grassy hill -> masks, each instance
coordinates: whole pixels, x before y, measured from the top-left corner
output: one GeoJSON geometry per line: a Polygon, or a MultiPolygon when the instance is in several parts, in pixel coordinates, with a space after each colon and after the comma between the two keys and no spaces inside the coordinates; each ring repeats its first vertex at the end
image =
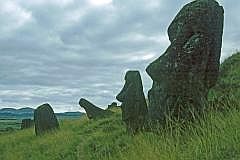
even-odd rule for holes
{"type": "Polygon", "coordinates": [[[208,112],[202,120],[190,124],[183,129],[178,123],[170,122],[167,128],[159,128],[159,134],[153,133],[142,133],[133,137],[126,134],[124,125],[121,120],[121,114],[119,109],[112,109],[116,113],[110,117],[95,121],[88,120],[85,116],[78,120],[65,121],[61,121],[61,130],[53,134],[47,134],[41,137],[35,137],[33,129],[19,131],[8,134],[4,134],[0,136],[0,160],[38,160],[42,159],[47,160],[134,160],[186,160],[190,159],[195,160],[205,160],[203,159],[214,160],[225,159],[227,160],[240,159],[240,110],[239,112],[240,102],[238,99],[240,91],[240,53],[237,53],[225,61],[221,66],[221,74],[217,85],[211,92],[211,98],[228,97],[216,101],[218,107],[221,107],[221,112],[217,110],[212,110],[208,112]]]}
{"type": "Polygon", "coordinates": [[[220,69],[220,76],[217,84],[214,90],[217,96],[225,95],[232,95],[240,97],[240,58],[240,52],[239,52],[226,59],[224,62],[221,66],[220,69]]]}

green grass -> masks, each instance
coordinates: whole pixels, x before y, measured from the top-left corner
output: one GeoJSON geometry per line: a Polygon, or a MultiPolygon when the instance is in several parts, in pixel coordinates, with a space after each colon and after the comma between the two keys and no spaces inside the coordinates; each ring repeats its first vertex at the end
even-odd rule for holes
{"type": "Polygon", "coordinates": [[[221,75],[217,86],[212,91],[213,96],[222,96],[226,93],[230,94],[229,99],[226,99],[222,102],[216,105],[225,111],[212,110],[207,113],[204,118],[200,120],[187,125],[183,128],[177,123],[169,123],[168,127],[159,129],[159,134],[147,132],[139,134],[133,137],[126,134],[124,125],[121,120],[121,114],[119,109],[114,109],[115,114],[107,118],[96,120],[89,120],[85,117],[74,120],[65,120],[60,123],[61,129],[55,133],[47,134],[41,137],[35,137],[33,129],[18,131],[8,134],[4,134],[0,136],[0,159],[3,160],[68,160],[205,160],[235,160],[240,159],[240,112],[239,90],[236,86],[230,89],[226,86],[232,87],[232,84],[238,83],[239,79],[234,77],[239,77],[240,73],[239,60],[240,52],[226,61],[221,67],[221,75]],[[232,63],[230,59],[234,59],[237,63],[232,63]],[[228,70],[225,74],[223,70],[228,70]]]}
{"type": "Polygon", "coordinates": [[[50,159],[48,160],[57,159],[91,159],[95,157],[104,157],[108,156],[109,152],[113,149],[114,151],[122,149],[122,144],[127,145],[120,140],[123,140],[130,137],[124,135],[124,128],[120,119],[120,113],[118,113],[113,116],[108,118],[96,121],[90,121],[85,117],[81,118],[81,120],[66,120],[61,122],[61,130],[53,134],[47,134],[41,137],[35,137],[33,129],[29,129],[21,131],[17,131],[11,134],[5,134],[0,137],[0,159],[9,160],[13,160],[17,159],[21,160],[32,159],[50,159]]]}
{"type": "Polygon", "coordinates": [[[0,136],[0,159],[9,160],[38,160],[42,159],[47,160],[57,160],[64,159],[69,160],[80,159],[88,160],[92,159],[101,160],[111,159],[130,160],[148,159],[155,160],[161,159],[165,160],[190,159],[228,159],[240,159],[240,112],[236,110],[231,110],[223,113],[217,112],[210,112],[204,120],[190,124],[184,130],[174,123],[166,129],[161,129],[160,134],[148,133],[141,133],[134,137],[130,136],[125,133],[125,128],[120,119],[120,114],[118,110],[114,116],[96,121],[90,121],[85,118],[79,120],[63,121],[61,124],[61,130],[53,134],[47,134],[41,137],[35,137],[33,129],[18,131],[0,136]]]}
{"type": "Polygon", "coordinates": [[[0,132],[6,130],[6,129],[10,129],[10,128],[14,130],[19,129],[20,129],[21,123],[20,125],[21,121],[17,119],[0,119],[0,132]]]}
{"type": "MultiPolygon", "coordinates": [[[[20,116],[15,115],[17,116],[10,116],[0,117],[0,134],[3,134],[3,132],[13,131],[15,130],[19,130],[21,129],[21,125],[22,119],[33,119],[33,117],[29,116],[25,117],[27,116],[18,115],[20,116]]],[[[70,119],[79,119],[80,116],[64,115],[59,115],[61,116],[57,116],[58,120],[63,121],[61,120],[70,119]]]]}
{"type": "Polygon", "coordinates": [[[234,95],[240,97],[240,57],[240,52],[234,54],[233,55],[224,61],[220,68],[220,75],[217,84],[213,89],[215,96],[230,95],[234,95]]]}

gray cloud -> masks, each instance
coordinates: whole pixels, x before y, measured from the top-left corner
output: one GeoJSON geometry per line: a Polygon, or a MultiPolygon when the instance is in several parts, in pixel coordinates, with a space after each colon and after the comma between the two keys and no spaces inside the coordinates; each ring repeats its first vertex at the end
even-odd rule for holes
{"type": "MultiPolygon", "coordinates": [[[[135,0],[102,0],[105,4],[99,4],[100,0],[51,0],[53,1],[43,0],[26,1],[20,0],[8,0],[0,2],[0,56],[1,60],[0,67],[0,107],[36,107],[42,103],[49,102],[56,111],[72,111],[79,110],[78,101],[81,96],[89,99],[94,103],[103,107],[115,100],[115,96],[120,90],[124,82],[124,72],[129,69],[136,69],[141,71],[145,89],[145,93],[150,87],[151,81],[144,71],[146,66],[153,60],[162,54],[169,44],[168,38],[166,32],[168,26],[181,7],[191,0],[175,1],[177,0],[139,0],[137,4],[135,0]]],[[[240,42],[238,28],[240,21],[238,14],[239,2],[235,0],[222,1],[219,2],[225,7],[225,20],[224,41],[222,53],[222,60],[231,55],[238,47],[240,42]]]]}

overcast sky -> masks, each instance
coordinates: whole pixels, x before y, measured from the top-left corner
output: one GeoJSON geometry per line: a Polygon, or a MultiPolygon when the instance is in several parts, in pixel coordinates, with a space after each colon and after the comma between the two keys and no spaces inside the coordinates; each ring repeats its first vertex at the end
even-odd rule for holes
{"type": "MultiPolygon", "coordinates": [[[[169,44],[167,34],[167,28],[181,7],[191,0],[0,0],[0,108],[5,107],[31,107],[35,108],[39,105],[46,102],[50,103],[56,112],[82,110],[78,104],[79,99],[83,97],[88,99],[95,104],[99,106],[106,106],[111,103],[124,84],[124,75],[127,69],[136,69],[141,71],[144,85],[146,92],[151,86],[151,79],[145,74],[145,69],[147,65],[162,54],[169,44]]],[[[220,3],[225,7],[225,16],[224,37],[222,53],[222,59],[227,57],[240,48],[240,34],[239,30],[240,22],[240,18],[239,14],[240,4],[240,0],[221,0],[220,3]]]]}

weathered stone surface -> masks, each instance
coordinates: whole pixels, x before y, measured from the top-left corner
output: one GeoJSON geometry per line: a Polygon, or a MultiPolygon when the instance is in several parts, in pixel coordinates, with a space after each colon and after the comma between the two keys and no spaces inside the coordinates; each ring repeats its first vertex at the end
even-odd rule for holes
{"type": "Polygon", "coordinates": [[[25,129],[30,128],[34,126],[34,121],[31,119],[22,119],[21,128],[21,129],[25,129]]]}
{"type": "Polygon", "coordinates": [[[59,124],[57,118],[54,113],[53,109],[52,108],[49,104],[44,104],[40,106],[34,111],[34,115],[35,131],[36,135],[41,135],[45,133],[46,132],[57,129],[59,128],[59,124]]]}
{"type": "Polygon", "coordinates": [[[152,87],[148,94],[149,102],[149,112],[151,118],[160,121],[165,121],[167,117],[171,117],[187,119],[191,119],[193,118],[204,110],[205,103],[207,100],[207,96],[209,89],[215,85],[219,71],[219,62],[221,50],[222,40],[224,12],[223,8],[214,0],[196,0],[184,6],[169,26],[168,31],[169,39],[171,43],[163,55],[149,65],[146,70],[152,79],[153,83],[152,87]]]}
{"type": "Polygon", "coordinates": [[[106,116],[112,114],[112,112],[108,110],[104,110],[96,106],[90,102],[83,98],[81,98],[79,102],[79,105],[85,109],[86,113],[88,118],[91,119],[101,118],[106,116]]]}
{"type": "Polygon", "coordinates": [[[125,83],[123,88],[120,93],[116,96],[116,99],[122,103],[121,107],[122,111],[122,120],[126,123],[128,132],[130,132],[134,133],[139,131],[143,129],[146,119],[148,112],[147,106],[145,98],[143,91],[143,87],[141,77],[139,72],[137,71],[128,71],[125,76],[125,83]]]}

